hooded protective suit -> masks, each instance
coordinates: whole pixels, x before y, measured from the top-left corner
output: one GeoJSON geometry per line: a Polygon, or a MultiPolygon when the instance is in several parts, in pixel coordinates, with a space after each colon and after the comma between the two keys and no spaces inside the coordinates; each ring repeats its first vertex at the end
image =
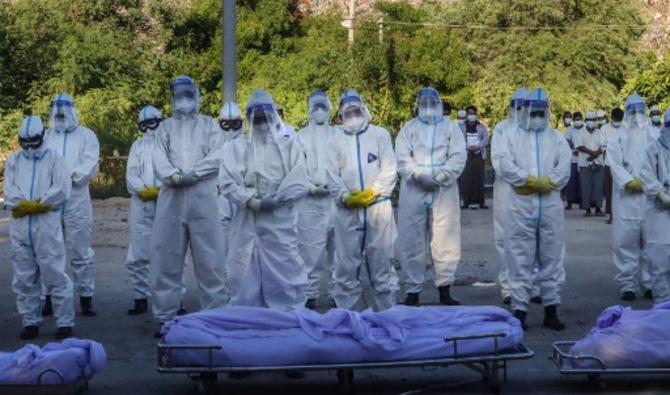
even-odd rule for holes
{"type": "Polygon", "coordinates": [[[309,192],[308,196],[301,201],[299,209],[298,230],[300,237],[298,244],[299,252],[305,263],[308,281],[306,292],[307,299],[317,299],[319,295],[319,283],[322,277],[326,276],[329,281],[329,294],[332,294],[332,259],[334,231],[333,224],[335,209],[334,201],[330,193],[330,187],[327,176],[328,152],[331,148],[331,140],[334,135],[342,132],[332,127],[328,122],[332,106],[326,93],[322,91],[318,91],[311,94],[308,100],[308,107],[309,125],[298,133],[297,139],[305,158],[309,192]]]}
{"type": "Polygon", "coordinates": [[[156,148],[153,154],[154,175],[162,182],[161,192],[158,198],[154,230],[152,238],[152,265],[151,269],[153,310],[154,317],[161,322],[174,318],[180,308],[184,259],[189,244],[199,292],[200,308],[205,310],[224,306],[227,302],[226,276],[222,242],[223,237],[218,216],[212,214],[218,212],[217,179],[220,161],[221,130],[213,119],[199,113],[200,97],[196,84],[188,76],[179,76],[172,84],[172,100],[173,116],[162,122],[156,131],[156,148]]]}
{"type": "Polygon", "coordinates": [[[498,279],[501,289],[503,298],[511,296],[504,255],[504,226],[505,210],[511,189],[510,184],[504,181],[502,177],[500,165],[500,160],[504,146],[502,141],[506,130],[519,128],[520,121],[525,100],[530,92],[525,88],[520,88],[514,93],[510,102],[509,113],[507,118],[496,125],[493,132],[491,148],[491,161],[496,175],[493,187],[493,209],[494,231],[494,240],[499,259],[499,272],[498,279]]]}
{"type": "Polygon", "coordinates": [[[133,286],[133,296],[135,300],[149,298],[151,294],[150,283],[151,240],[156,210],[156,201],[158,194],[154,197],[143,195],[153,188],[159,188],[162,182],[154,175],[152,159],[155,146],[155,130],[162,120],[162,113],[153,106],[146,106],[139,112],[138,123],[144,131],[142,137],[134,142],[129,153],[126,172],[126,179],[127,189],[131,197],[129,216],[130,241],[125,263],[133,286]]]}
{"type": "Polygon", "coordinates": [[[343,123],[343,131],[334,135],[329,153],[329,184],[332,188],[331,192],[336,200],[335,231],[335,263],[334,272],[335,288],[334,297],[337,307],[359,311],[365,307],[362,299],[363,281],[370,286],[371,307],[378,311],[395,305],[395,294],[398,289],[397,276],[391,262],[394,255],[393,248],[397,234],[390,197],[395,185],[397,169],[390,134],[383,128],[370,124],[371,118],[369,111],[356,91],[347,91],[341,96],[339,113],[343,123]],[[351,199],[355,192],[363,191],[371,188],[373,202],[366,201],[359,205],[351,199]]]}
{"type": "Polygon", "coordinates": [[[629,292],[644,291],[649,289],[649,275],[647,271],[646,255],[644,251],[645,234],[644,225],[645,198],[642,190],[644,186],[640,179],[642,165],[648,145],[651,141],[648,118],[646,114],[644,101],[637,93],[633,93],[626,101],[624,113],[624,123],[620,131],[608,141],[607,150],[607,162],[612,172],[613,182],[612,202],[613,208],[613,257],[614,263],[619,272],[615,278],[618,283],[622,293],[629,292]],[[630,188],[630,186],[640,182],[640,188],[630,188]]]}
{"type": "MultiPolygon", "coordinates": [[[[45,137],[45,147],[51,149],[60,155],[64,160],[67,174],[72,183],[70,197],[63,208],[63,227],[68,256],[73,270],[75,293],[82,297],[92,297],[95,291],[95,279],[94,252],[91,247],[92,235],[93,216],[89,190],[89,183],[98,171],[99,145],[96,135],[89,129],[79,124],[78,116],[73,99],[68,95],[61,93],[54,97],[50,106],[50,126],[45,137]]],[[[50,290],[46,287],[46,293],[50,295],[50,290]]]]}
{"type": "Polygon", "coordinates": [[[220,183],[224,196],[239,208],[232,221],[227,261],[229,266],[229,281],[232,305],[261,306],[280,309],[302,308],[305,303],[305,288],[307,281],[303,260],[298,253],[297,203],[308,193],[303,155],[294,140],[275,137],[275,132],[282,124],[273,101],[267,91],[257,90],[252,93],[246,107],[248,122],[250,126],[250,138],[242,145],[226,144],[224,149],[220,183]]]}
{"type": "Polygon", "coordinates": [[[533,283],[535,265],[538,264],[537,281],[540,287],[540,294],[544,306],[554,306],[560,304],[561,292],[564,280],[563,256],[564,244],[564,208],[560,196],[560,189],[567,184],[570,176],[570,161],[571,151],[564,137],[557,131],[548,127],[549,113],[547,96],[542,89],[536,89],[527,96],[526,113],[522,119],[521,128],[507,129],[503,135],[503,142],[499,164],[502,178],[514,188],[525,187],[530,177],[538,179],[547,176],[552,188],[543,193],[535,192],[524,194],[516,192],[509,194],[504,227],[505,236],[504,247],[512,300],[512,308],[516,311],[527,311],[533,283]]]}
{"type": "MultiPolygon", "coordinates": [[[[17,296],[16,301],[18,311],[22,316],[23,326],[37,326],[42,322],[40,294],[41,290],[40,282],[52,292],[52,301],[58,327],[74,327],[73,284],[66,272],[65,247],[61,222],[61,210],[64,206],[71,190],[70,176],[61,156],[41,143],[35,143],[36,148],[23,149],[12,154],[6,159],[3,190],[5,199],[4,206],[14,211],[22,202],[40,199],[40,203],[50,206],[50,211],[11,219],[9,231],[11,242],[11,262],[14,268],[13,289],[17,296]]],[[[18,138],[40,141],[44,135],[44,128],[39,116],[29,116],[23,121],[18,138]]]]}
{"type": "Polygon", "coordinates": [[[418,95],[418,116],[403,126],[398,135],[396,142],[396,154],[398,170],[402,180],[398,210],[399,233],[407,236],[398,239],[398,251],[405,278],[407,293],[420,293],[423,287],[426,262],[432,261],[434,268],[434,280],[436,287],[452,285],[455,279],[455,272],[461,257],[460,214],[458,185],[457,181],[463,170],[466,162],[465,142],[460,128],[447,117],[442,116],[442,104],[438,92],[432,88],[423,88],[418,95]],[[419,179],[428,175],[426,180],[419,179]]]}
{"type": "Polygon", "coordinates": [[[655,304],[663,303],[670,300],[670,179],[670,110],[666,110],[664,117],[664,126],[660,131],[659,138],[651,143],[646,152],[646,157],[641,170],[641,177],[647,197],[645,213],[646,245],[646,251],[651,279],[650,283],[655,304]]]}

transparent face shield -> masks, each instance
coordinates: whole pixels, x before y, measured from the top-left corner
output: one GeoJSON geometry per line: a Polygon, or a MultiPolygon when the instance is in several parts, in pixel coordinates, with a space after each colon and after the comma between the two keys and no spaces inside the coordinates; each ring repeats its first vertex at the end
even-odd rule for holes
{"type": "Polygon", "coordinates": [[[514,125],[519,125],[522,118],[524,108],[525,100],[523,99],[514,99],[510,101],[509,114],[509,118],[514,125]]]}
{"type": "Polygon", "coordinates": [[[177,79],[172,85],[172,101],[173,111],[177,113],[186,114],[192,113],[198,111],[199,101],[199,93],[197,88],[193,82],[187,79],[177,79]]]}
{"type": "Polygon", "coordinates": [[[431,88],[424,88],[419,93],[417,101],[417,113],[420,120],[427,123],[435,123],[442,119],[443,105],[437,91],[431,88]]]}
{"type": "Polygon", "coordinates": [[[529,100],[527,110],[526,129],[533,132],[540,132],[547,128],[549,124],[549,117],[548,104],[546,101],[538,100],[529,100]]]}
{"type": "Polygon", "coordinates": [[[315,123],[318,125],[323,125],[327,123],[330,116],[330,112],[332,111],[332,107],[330,102],[326,93],[322,91],[318,91],[312,94],[311,94],[308,100],[308,116],[310,121],[315,123]]]}
{"type": "Polygon", "coordinates": [[[251,136],[260,137],[269,137],[274,135],[272,134],[281,128],[281,121],[279,116],[276,111],[275,107],[271,104],[257,104],[248,108],[247,113],[247,118],[249,122],[251,136]]]}
{"type": "Polygon", "coordinates": [[[369,120],[369,115],[359,96],[351,95],[353,96],[347,96],[341,99],[340,104],[340,109],[339,114],[345,131],[349,133],[357,133],[365,129],[369,120]]]}
{"type": "Polygon", "coordinates": [[[78,124],[74,102],[69,99],[62,98],[63,95],[57,99],[53,100],[50,105],[50,121],[52,125],[57,131],[61,132],[73,130],[78,124]]]}
{"type": "Polygon", "coordinates": [[[626,106],[624,117],[624,122],[628,127],[633,128],[638,128],[640,129],[646,127],[649,123],[649,119],[646,112],[646,105],[642,102],[636,102],[630,104],[626,106]]]}

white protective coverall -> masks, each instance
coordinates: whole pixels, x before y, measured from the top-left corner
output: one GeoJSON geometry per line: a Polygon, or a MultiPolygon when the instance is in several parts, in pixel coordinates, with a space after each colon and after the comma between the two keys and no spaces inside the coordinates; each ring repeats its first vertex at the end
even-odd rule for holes
{"type": "MultiPolygon", "coordinates": [[[[95,279],[94,252],[92,248],[92,235],[93,215],[89,189],[90,180],[97,174],[100,149],[98,140],[94,132],[79,124],[78,116],[73,99],[66,94],[62,93],[53,98],[50,108],[50,127],[47,131],[45,138],[45,146],[55,151],[64,159],[68,176],[72,183],[70,197],[63,208],[63,227],[68,256],[73,270],[75,293],[82,297],[90,297],[94,295],[95,289],[95,279]]],[[[50,289],[45,287],[46,294],[50,294],[50,289]]]]}
{"type": "Polygon", "coordinates": [[[496,175],[493,186],[493,202],[494,240],[499,259],[499,269],[498,280],[500,285],[503,298],[510,297],[511,294],[504,256],[504,227],[505,209],[507,206],[508,197],[511,192],[511,185],[503,180],[500,165],[500,159],[502,155],[503,143],[503,137],[506,130],[519,128],[519,123],[521,114],[525,99],[530,92],[525,88],[520,88],[514,93],[510,102],[509,114],[507,118],[496,125],[493,131],[491,147],[491,162],[496,175]]]}
{"type": "Polygon", "coordinates": [[[147,299],[151,296],[150,281],[151,240],[156,212],[156,201],[144,201],[139,197],[138,193],[148,187],[160,187],[161,183],[155,175],[153,169],[153,154],[155,147],[155,130],[162,119],[161,111],[152,106],[146,106],[140,112],[138,119],[139,124],[155,122],[154,129],[146,129],[141,138],[137,140],[132,144],[128,158],[126,173],[126,179],[127,189],[131,197],[129,216],[130,241],[125,263],[133,288],[133,296],[134,300],[147,299]]]}
{"type": "Polygon", "coordinates": [[[334,285],[332,279],[332,257],[334,238],[334,224],[335,204],[331,194],[327,176],[328,152],[332,147],[331,140],[333,136],[341,131],[329,125],[328,121],[332,106],[326,93],[322,91],[318,91],[311,94],[308,100],[309,122],[308,126],[300,131],[296,137],[304,155],[307,174],[309,193],[300,203],[299,209],[298,230],[300,237],[298,243],[299,252],[305,264],[308,282],[306,292],[306,299],[317,299],[319,295],[319,282],[324,276],[328,279],[330,296],[334,285]]]}
{"type": "Polygon", "coordinates": [[[217,181],[220,159],[221,130],[213,119],[199,113],[200,99],[198,88],[189,76],[179,76],[172,84],[172,100],[173,116],[162,122],[156,131],[156,148],[153,155],[154,174],[163,183],[158,200],[152,243],[152,265],[151,269],[153,314],[160,323],[174,318],[180,308],[185,253],[190,245],[195,275],[198,285],[200,309],[205,310],[225,306],[228,298],[220,221],[218,216],[217,181]]]}
{"type": "Polygon", "coordinates": [[[232,305],[256,306],[283,309],[303,308],[305,302],[305,289],[307,281],[304,263],[298,252],[298,234],[297,230],[298,210],[297,204],[307,193],[306,175],[303,157],[299,147],[294,140],[276,137],[274,133],[282,125],[272,98],[266,91],[258,90],[252,93],[246,107],[248,121],[250,125],[250,137],[244,145],[225,145],[221,170],[221,186],[224,196],[239,208],[232,222],[229,243],[228,263],[232,305]]]}
{"type": "MultiPolygon", "coordinates": [[[[61,210],[65,204],[71,189],[70,175],[60,155],[54,151],[49,149],[42,143],[38,148],[20,150],[11,154],[6,160],[3,187],[5,208],[14,210],[19,201],[41,199],[41,203],[53,205],[53,211],[10,220],[11,260],[14,270],[12,286],[15,293],[18,312],[22,315],[23,326],[38,326],[42,322],[40,293],[41,289],[40,282],[52,292],[52,302],[58,327],[74,327],[73,284],[66,272],[66,255],[61,222],[61,210]]],[[[29,116],[23,121],[19,134],[20,138],[31,138],[44,135],[44,128],[41,119],[36,116],[29,116]]]]}
{"type": "Polygon", "coordinates": [[[390,197],[395,185],[397,169],[390,134],[383,128],[370,124],[372,117],[356,91],[347,91],[341,96],[339,112],[343,122],[343,131],[334,135],[329,153],[329,184],[332,188],[333,197],[337,199],[335,219],[335,238],[334,297],[337,307],[354,310],[362,310],[364,306],[362,295],[364,283],[370,287],[371,307],[377,311],[386,309],[395,305],[395,294],[398,289],[397,275],[391,261],[394,256],[393,248],[397,237],[397,232],[390,197]],[[378,197],[376,201],[364,208],[348,209],[342,202],[354,191],[361,191],[370,187],[378,197]]]}
{"type": "Polygon", "coordinates": [[[398,219],[399,233],[405,236],[398,240],[398,253],[405,276],[406,293],[421,293],[425,280],[426,262],[432,262],[434,269],[434,280],[436,287],[454,284],[456,268],[461,258],[461,229],[458,185],[457,181],[464,168],[467,159],[463,134],[458,126],[447,117],[442,117],[442,104],[438,92],[432,88],[424,88],[419,93],[418,102],[418,115],[403,126],[398,135],[396,142],[396,154],[398,170],[401,177],[401,185],[398,209],[398,219]],[[423,174],[428,174],[435,183],[424,188],[417,178],[423,174]]]}
{"type": "Polygon", "coordinates": [[[613,179],[612,203],[613,207],[613,262],[619,273],[615,277],[622,293],[626,292],[647,291],[650,287],[650,280],[647,268],[647,258],[644,248],[646,233],[644,228],[645,194],[628,190],[625,185],[640,177],[642,165],[646,157],[646,150],[651,141],[648,118],[646,114],[644,101],[637,93],[633,93],[626,101],[622,128],[607,144],[607,162],[610,167],[613,179]]]}
{"type": "Polygon", "coordinates": [[[527,311],[535,275],[540,288],[540,295],[544,306],[560,305],[561,292],[565,276],[562,257],[564,248],[564,210],[559,191],[569,182],[571,150],[564,137],[557,131],[548,127],[549,114],[547,97],[543,90],[537,89],[527,96],[526,112],[544,111],[544,115],[541,119],[524,116],[524,127],[507,129],[503,135],[502,153],[500,157],[501,178],[513,187],[519,187],[525,184],[529,176],[540,177],[548,176],[555,186],[551,192],[545,195],[537,193],[523,195],[513,192],[509,193],[504,228],[505,235],[504,248],[512,300],[512,308],[516,311],[527,311]],[[538,270],[534,276],[534,268],[537,264],[538,270]]]}
{"type": "Polygon", "coordinates": [[[670,300],[670,165],[670,110],[666,110],[664,117],[664,125],[657,140],[652,142],[646,152],[646,157],[641,170],[641,177],[647,197],[645,218],[646,240],[646,254],[649,267],[650,283],[655,304],[663,303],[670,300]]]}

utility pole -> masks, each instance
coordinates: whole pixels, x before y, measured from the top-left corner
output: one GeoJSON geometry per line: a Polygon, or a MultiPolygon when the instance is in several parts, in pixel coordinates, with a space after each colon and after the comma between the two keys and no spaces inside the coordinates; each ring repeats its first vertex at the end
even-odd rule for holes
{"type": "Polygon", "coordinates": [[[237,58],[236,37],[236,7],[235,0],[222,0],[222,99],[224,103],[228,101],[237,102],[237,75],[236,62],[237,58]]]}
{"type": "Polygon", "coordinates": [[[347,18],[345,18],[341,24],[344,28],[348,29],[348,41],[350,49],[353,47],[354,41],[355,29],[355,25],[354,21],[355,15],[356,0],[350,0],[348,10],[348,14],[347,18]]]}
{"type": "Polygon", "coordinates": [[[379,44],[383,44],[384,38],[384,18],[382,15],[378,21],[378,34],[379,44]]]}

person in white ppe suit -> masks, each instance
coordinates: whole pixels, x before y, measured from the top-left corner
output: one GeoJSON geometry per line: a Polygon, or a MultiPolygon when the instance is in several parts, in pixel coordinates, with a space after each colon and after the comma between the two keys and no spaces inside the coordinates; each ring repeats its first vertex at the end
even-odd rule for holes
{"type": "Polygon", "coordinates": [[[3,187],[5,208],[12,210],[9,232],[11,243],[11,260],[14,270],[12,286],[17,296],[16,301],[17,308],[22,317],[23,329],[20,334],[20,339],[27,340],[36,338],[39,334],[39,326],[42,321],[41,311],[42,307],[40,282],[51,290],[54,309],[58,328],[55,334],[56,339],[71,337],[74,324],[73,284],[66,272],[66,260],[60,212],[69,196],[71,185],[70,176],[60,155],[43,145],[44,129],[41,119],[36,116],[30,116],[24,119],[19,131],[19,142],[22,149],[11,154],[6,160],[3,187]]]}
{"type": "Polygon", "coordinates": [[[308,196],[300,202],[298,225],[298,232],[300,236],[298,243],[299,252],[305,263],[308,281],[306,292],[307,301],[305,307],[312,309],[316,308],[319,295],[320,280],[324,277],[328,280],[330,297],[332,297],[332,253],[334,232],[333,223],[335,211],[334,201],[331,195],[327,176],[328,152],[331,148],[331,138],[337,133],[342,133],[331,126],[328,122],[332,106],[325,91],[316,91],[308,97],[308,110],[309,124],[297,134],[297,138],[305,158],[309,192],[308,196]]]}
{"type": "Polygon", "coordinates": [[[613,260],[618,272],[615,278],[620,288],[622,301],[635,301],[637,290],[643,293],[651,299],[651,294],[644,247],[645,241],[644,220],[645,202],[643,182],[640,177],[642,165],[647,147],[651,141],[649,122],[645,109],[645,101],[636,93],[632,93],[625,102],[623,127],[607,143],[607,159],[613,178],[613,194],[612,199],[613,211],[613,260]]]}
{"type": "Polygon", "coordinates": [[[343,132],[335,134],[329,152],[329,189],[336,200],[335,233],[334,299],[338,308],[362,310],[366,304],[363,298],[363,284],[369,285],[369,295],[371,299],[367,304],[377,311],[392,307],[395,303],[395,295],[398,289],[398,279],[391,262],[394,255],[394,245],[397,233],[390,197],[396,182],[397,167],[390,135],[388,131],[371,123],[371,114],[356,91],[350,90],[341,95],[338,114],[341,118],[343,132]]]}
{"type": "Polygon", "coordinates": [[[493,209],[494,231],[494,240],[499,259],[499,268],[498,281],[501,287],[501,291],[504,304],[511,304],[511,293],[506,268],[504,253],[504,226],[505,210],[507,206],[508,197],[511,191],[511,185],[504,181],[501,175],[500,160],[502,155],[503,143],[503,137],[506,130],[519,128],[522,113],[526,98],[529,92],[526,88],[519,88],[513,95],[510,102],[508,117],[495,126],[493,133],[491,148],[491,161],[496,175],[493,187],[493,209]]]}
{"type": "Polygon", "coordinates": [[[155,147],[155,131],[159,126],[163,118],[161,112],[153,106],[147,106],[141,109],[138,118],[138,127],[143,136],[132,144],[128,158],[126,173],[126,185],[131,198],[129,213],[129,221],[130,241],[125,263],[133,289],[134,307],[128,310],[128,315],[139,315],[148,311],[148,299],[151,295],[150,282],[151,240],[156,212],[156,202],[158,198],[161,183],[155,175],[153,169],[153,154],[155,147]]]}
{"type": "Polygon", "coordinates": [[[662,114],[660,109],[658,105],[653,105],[649,110],[649,117],[650,121],[649,129],[651,136],[654,140],[659,139],[661,130],[664,126],[663,123],[662,114]]]}
{"type": "Polygon", "coordinates": [[[153,154],[154,175],[163,183],[158,200],[152,241],[151,272],[153,316],[161,323],[174,318],[180,308],[185,253],[190,246],[196,280],[198,284],[200,309],[204,310],[221,307],[227,304],[228,298],[222,241],[223,237],[219,217],[212,213],[218,213],[217,179],[220,161],[221,130],[211,117],[200,114],[200,92],[189,76],[179,76],[171,83],[173,115],[161,123],[156,132],[156,148],[153,154]]]}
{"type": "Polygon", "coordinates": [[[231,292],[231,305],[266,307],[284,310],[304,307],[307,278],[303,261],[298,252],[298,203],[307,193],[307,178],[302,153],[295,141],[274,135],[282,123],[271,96],[265,90],[256,90],[251,95],[246,106],[247,119],[250,126],[250,136],[239,153],[236,145],[224,145],[221,184],[223,195],[239,208],[231,225],[227,262],[229,269],[229,285],[231,292]]]}
{"type": "Polygon", "coordinates": [[[401,177],[401,185],[398,209],[399,234],[407,236],[398,240],[398,251],[401,265],[405,275],[406,305],[418,305],[425,278],[426,262],[431,260],[434,267],[434,282],[439,292],[440,303],[447,305],[460,305],[458,301],[451,296],[450,289],[455,280],[455,273],[461,257],[461,228],[458,185],[457,181],[465,166],[467,156],[463,134],[458,126],[442,114],[442,102],[437,91],[431,87],[419,90],[417,101],[418,115],[403,126],[396,139],[396,154],[398,170],[401,177]]]}
{"type": "Polygon", "coordinates": [[[545,312],[543,325],[554,330],[562,330],[566,326],[558,319],[557,308],[561,300],[561,291],[564,280],[563,256],[564,242],[564,210],[559,191],[568,183],[570,175],[570,161],[571,151],[564,137],[556,130],[549,128],[549,102],[544,89],[535,89],[527,97],[526,113],[519,128],[505,130],[500,165],[502,178],[513,187],[513,192],[509,194],[505,220],[505,260],[507,267],[514,314],[524,327],[533,284],[534,268],[538,267],[536,275],[545,312]]]}
{"type": "MultiPolygon", "coordinates": [[[[247,144],[248,140],[244,134],[244,124],[241,111],[237,103],[233,102],[226,102],[221,108],[218,121],[223,134],[224,145],[232,146],[228,152],[237,160],[241,160],[243,154],[247,144]]],[[[224,257],[228,255],[228,246],[232,221],[238,209],[235,204],[224,196],[222,188],[223,179],[225,172],[220,169],[219,176],[219,196],[218,200],[219,204],[219,211],[221,218],[221,226],[223,233],[223,243],[224,257]]]]}
{"type": "MultiPolygon", "coordinates": [[[[94,251],[91,246],[92,238],[93,214],[88,184],[97,173],[100,149],[98,140],[94,132],[80,124],[73,99],[66,94],[62,93],[55,96],[50,105],[50,126],[45,137],[45,145],[63,157],[67,171],[72,183],[70,197],[63,208],[63,226],[67,252],[73,271],[75,293],[80,297],[81,315],[89,317],[96,315],[93,305],[93,296],[95,292],[95,278],[94,251]]],[[[52,310],[49,287],[45,287],[46,302],[43,308],[43,315],[50,315],[52,310]]]]}
{"type": "Polygon", "coordinates": [[[641,178],[647,198],[645,213],[646,249],[651,280],[651,287],[655,304],[670,301],[670,231],[670,164],[670,110],[666,110],[664,116],[664,125],[660,131],[658,139],[650,143],[641,171],[641,178]]]}

